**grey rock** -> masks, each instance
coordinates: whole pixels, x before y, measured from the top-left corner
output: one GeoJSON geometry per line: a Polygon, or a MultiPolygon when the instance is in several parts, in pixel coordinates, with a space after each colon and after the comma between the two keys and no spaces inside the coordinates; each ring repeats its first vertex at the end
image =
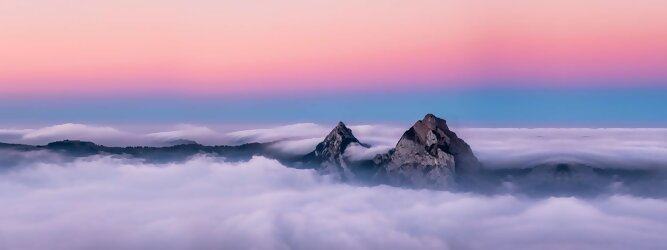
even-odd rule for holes
{"type": "Polygon", "coordinates": [[[349,180],[355,178],[355,174],[351,169],[350,163],[344,156],[345,151],[351,144],[357,144],[363,147],[370,147],[367,145],[362,143],[354,136],[352,132],[343,122],[339,122],[337,126],[328,134],[322,142],[317,145],[315,150],[305,156],[305,161],[314,166],[320,173],[332,175],[342,180],[349,180]]]}
{"type": "Polygon", "coordinates": [[[418,121],[408,130],[404,133],[394,149],[386,154],[376,156],[374,161],[383,171],[379,172],[378,178],[385,178],[391,185],[406,185],[418,188],[430,188],[445,189],[455,187],[458,179],[476,173],[480,167],[480,163],[474,155],[469,145],[448,128],[446,121],[428,113],[423,119],[418,121]]]}

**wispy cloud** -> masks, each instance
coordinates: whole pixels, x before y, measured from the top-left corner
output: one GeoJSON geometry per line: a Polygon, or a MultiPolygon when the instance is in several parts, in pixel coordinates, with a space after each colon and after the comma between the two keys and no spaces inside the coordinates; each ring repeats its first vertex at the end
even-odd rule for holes
{"type": "Polygon", "coordinates": [[[77,140],[84,140],[92,138],[96,139],[98,141],[115,141],[118,139],[128,139],[128,134],[115,128],[103,126],[98,126],[70,123],[57,125],[50,126],[28,131],[22,135],[21,139],[27,142],[38,142],[62,140],[68,139],[77,140]]]}
{"type": "Polygon", "coordinates": [[[667,168],[667,129],[659,128],[540,128],[533,129],[521,128],[463,128],[456,131],[472,146],[476,155],[489,167],[513,168],[530,166],[541,162],[569,158],[579,160],[600,167],[647,168],[667,168]]]}
{"type": "Polygon", "coordinates": [[[161,132],[150,133],[146,135],[154,141],[163,143],[176,140],[182,139],[189,140],[193,140],[199,143],[210,144],[214,144],[219,143],[223,141],[223,134],[217,132],[207,127],[203,126],[199,126],[188,124],[184,124],[176,126],[174,130],[161,132]]]}
{"type": "Polygon", "coordinates": [[[260,129],[255,129],[236,131],[227,134],[227,137],[238,143],[259,142],[270,142],[284,140],[307,139],[325,136],[333,127],[329,128],[321,125],[310,123],[300,123],[296,124],[260,129]]]}

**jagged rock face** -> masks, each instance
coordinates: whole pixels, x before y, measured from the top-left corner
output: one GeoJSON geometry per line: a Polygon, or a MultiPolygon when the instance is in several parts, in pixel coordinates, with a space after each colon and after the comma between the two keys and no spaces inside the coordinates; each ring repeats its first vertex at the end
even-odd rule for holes
{"type": "Polygon", "coordinates": [[[422,120],[415,123],[415,125],[405,132],[393,150],[386,154],[377,156],[374,160],[376,164],[384,168],[384,175],[391,184],[400,185],[408,185],[420,188],[448,188],[454,185],[457,174],[462,175],[475,172],[479,169],[479,162],[467,144],[448,128],[446,121],[428,113],[422,120]]]}
{"type": "Polygon", "coordinates": [[[327,135],[323,141],[316,146],[314,153],[316,157],[326,161],[333,161],[337,159],[342,155],[349,144],[354,143],[360,143],[358,139],[353,135],[351,130],[344,125],[346,124],[339,122],[337,126],[327,135]]]}
{"type": "Polygon", "coordinates": [[[327,174],[331,174],[340,178],[340,179],[347,180],[354,178],[354,173],[349,169],[349,164],[343,155],[349,145],[355,143],[365,147],[369,147],[362,143],[353,135],[351,130],[346,127],[344,123],[339,122],[337,126],[330,132],[322,142],[317,145],[315,150],[307,155],[306,156],[307,161],[320,165],[316,168],[321,172],[327,174]]]}

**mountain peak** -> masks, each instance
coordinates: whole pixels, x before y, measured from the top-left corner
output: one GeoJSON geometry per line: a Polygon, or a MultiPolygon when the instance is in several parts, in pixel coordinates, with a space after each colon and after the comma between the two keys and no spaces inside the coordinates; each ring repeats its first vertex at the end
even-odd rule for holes
{"type": "Polygon", "coordinates": [[[317,164],[320,171],[335,174],[344,179],[353,177],[353,175],[347,167],[347,161],[343,155],[349,145],[355,143],[363,147],[368,147],[368,145],[362,143],[353,135],[352,130],[347,127],[343,122],[339,122],[335,128],[326,136],[324,140],[317,145],[314,151],[305,156],[307,162],[313,163],[317,164]]]}
{"type": "Polygon", "coordinates": [[[325,141],[329,139],[337,139],[333,137],[339,137],[341,138],[350,140],[352,142],[359,142],[352,132],[343,122],[339,122],[335,128],[329,133],[325,139],[325,141]]]}
{"type": "Polygon", "coordinates": [[[347,146],[352,143],[357,143],[361,144],[358,139],[354,136],[352,132],[343,122],[339,122],[335,128],[327,135],[323,141],[316,146],[315,155],[323,159],[327,159],[328,160],[332,159],[337,158],[342,155],[347,146]]]}
{"type": "Polygon", "coordinates": [[[448,128],[446,120],[439,118],[432,114],[427,114],[423,119],[416,122],[404,135],[405,139],[410,139],[417,142],[421,144],[430,145],[439,142],[449,144],[449,134],[453,133],[448,128]]]}
{"type": "Polygon", "coordinates": [[[416,123],[421,123],[428,127],[430,129],[436,129],[449,130],[446,120],[440,118],[430,113],[429,113],[421,120],[416,123]]]}
{"type": "Polygon", "coordinates": [[[424,119],[435,118],[440,119],[434,115],[435,114],[429,113],[425,115],[424,119]]]}
{"type": "Polygon", "coordinates": [[[446,121],[432,114],[427,114],[423,119],[418,121],[404,133],[394,149],[387,154],[376,156],[376,164],[383,166],[390,181],[399,184],[408,184],[418,187],[430,187],[443,188],[453,185],[456,175],[476,171],[479,167],[479,163],[467,144],[448,128],[446,121]]]}
{"type": "Polygon", "coordinates": [[[336,127],[341,127],[346,128],[346,125],[341,121],[339,121],[336,127]]]}

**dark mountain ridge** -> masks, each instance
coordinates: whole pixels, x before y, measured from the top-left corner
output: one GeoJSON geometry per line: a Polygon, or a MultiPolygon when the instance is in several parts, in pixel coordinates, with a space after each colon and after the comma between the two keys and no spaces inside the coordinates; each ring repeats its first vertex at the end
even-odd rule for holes
{"type": "Polygon", "coordinates": [[[0,143],[0,149],[8,149],[22,151],[28,151],[45,150],[71,157],[84,157],[102,154],[121,155],[144,159],[153,162],[160,162],[181,161],[198,154],[209,154],[220,157],[224,157],[229,160],[233,161],[246,160],[255,155],[260,155],[273,158],[279,158],[278,153],[274,152],[268,148],[269,144],[257,143],[251,143],[234,146],[207,146],[195,143],[189,143],[163,147],[138,146],[118,147],[111,147],[96,144],[92,142],[75,140],[65,140],[48,143],[47,145],[35,146],[29,145],[0,143]]]}

